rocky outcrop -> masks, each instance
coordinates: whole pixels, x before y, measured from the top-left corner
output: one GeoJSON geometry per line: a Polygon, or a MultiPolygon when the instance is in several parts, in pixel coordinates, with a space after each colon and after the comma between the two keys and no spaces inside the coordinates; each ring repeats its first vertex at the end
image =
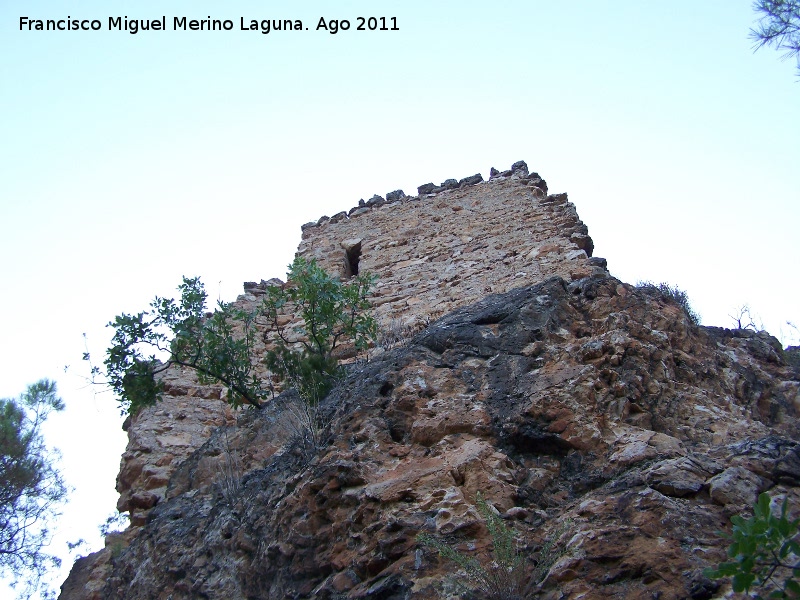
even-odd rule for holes
{"type": "MultiPolygon", "coordinates": [[[[464,185],[450,178],[433,194],[422,197],[406,197],[400,189],[386,194],[386,198],[376,195],[349,211],[305,225],[298,255],[316,261],[328,271],[344,278],[367,271],[378,277],[372,300],[383,343],[400,333],[415,331],[443,314],[484,297],[555,276],[570,280],[607,273],[605,259],[592,257],[593,243],[566,194],[546,195],[547,187],[536,173],[530,174],[527,165],[521,160],[486,183],[477,175],[464,185]]],[[[150,510],[167,496],[167,482],[181,462],[208,440],[214,427],[230,422],[232,414],[220,400],[227,392],[220,386],[199,385],[190,371],[171,369],[164,375],[165,394],[158,406],[143,410],[128,422],[129,443],[122,457],[117,484],[119,511],[129,511],[134,524],[144,523],[150,510]]],[[[282,280],[244,283],[244,294],[235,301],[236,309],[255,311],[269,286],[283,286],[282,280]]],[[[353,348],[344,348],[340,358],[348,360],[354,357],[353,348]]],[[[283,320],[291,330],[292,311],[287,310],[283,320]]],[[[266,349],[265,339],[258,335],[258,352],[266,349]]],[[[269,378],[265,365],[260,365],[260,377],[269,378]]]]}
{"type": "Polygon", "coordinates": [[[453,567],[415,541],[419,532],[429,532],[465,553],[479,555],[489,550],[489,537],[474,507],[478,491],[514,529],[530,576],[547,537],[555,535],[553,563],[540,587],[532,580],[528,592],[547,598],[711,598],[725,591],[702,575],[702,569],[723,559],[725,542],[715,532],[728,526],[730,516],[747,509],[761,490],[800,506],[800,376],[769,335],[694,326],[674,301],[598,273],[575,280],[560,277],[485,298],[439,319],[414,337],[351,367],[349,376],[326,398],[323,408],[330,425],[328,443],[311,455],[291,438],[291,395],[284,394],[262,411],[243,411],[232,422],[227,415],[200,447],[175,462],[161,500],[147,514],[145,522],[116,539],[113,546],[77,564],[62,591],[62,598],[228,598],[437,598],[455,594],[447,579],[453,567]]]}
{"type": "Polygon", "coordinates": [[[129,441],[125,452],[121,458],[121,465],[116,487],[120,495],[117,505],[119,512],[129,512],[133,525],[140,525],[144,523],[148,511],[165,497],[167,486],[174,469],[190,456],[197,448],[207,441],[217,427],[234,423],[235,419],[233,411],[224,400],[226,392],[221,385],[200,385],[192,371],[175,367],[165,372],[161,379],[164,390],[163,400],[158,404],[125,421],[124,427],[128,432],[129,441]]]}

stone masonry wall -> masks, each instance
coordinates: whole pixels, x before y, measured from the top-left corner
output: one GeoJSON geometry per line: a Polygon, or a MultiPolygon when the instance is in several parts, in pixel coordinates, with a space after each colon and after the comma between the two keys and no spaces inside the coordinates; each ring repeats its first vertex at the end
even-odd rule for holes
{"type": "Polygon", "coordinates": [[[426,185],[419,188],[438,192],[409,197],[398,191],[387,194],[389,200],[376,196],[362,206],[303,226],[303,238],[297,251],[300,256],[314,259],[329,272],[349,276],[357,260],[357,271],[375,273],[379,277],[372,302],[379,322],[384,324],[397,319],[409,323],[440,315],[473,302],[491,293],[500,293],[556,275],[569,280],[589,276],[594,266],[586,259],[592,255],[593,243],[566,194],[546,195],[546,185],[536,173],[530,174],[524,163],[518,162],[513,168],[485,182],[469,178],[456,187],[426,185]]]}
{"type": "MultiPolygon", "coordinates": [[[[351,210],[304,225],[298,255],[315,260],[329,272],[345,277],[362,271],[379,276],[372,301],[379,327],[414,329],[456,308],[471,303],[491,293],[499,293],[557,276],[571,280],[605,272],[605,260],[592,257],[593,243],[566,194],[547,195],[547,184],[521,161],[502,173],[492,169],[490,180],[485,182],[480,175],[420,186],[417,196],[407,196],[400,190],[362,202],[351,210]]],[[[126,423],[130,440],[122,459],[117,483],[119,511],[130,511],[133,525],[143,524],[149,510],[168,495],[168,480],[179,464],[206,441],[214,427],[231,422],[236,416],[222,399],[226,392],[219,386],[199,386],[191,372],[175,368],[165,375],[166,397],[155,406],[142,411],[126,423]]],[[[254,309],[267,285],[281,285],[279,279],[245,284],[245,294],[235,302],[240,308],[254,309]]]]}

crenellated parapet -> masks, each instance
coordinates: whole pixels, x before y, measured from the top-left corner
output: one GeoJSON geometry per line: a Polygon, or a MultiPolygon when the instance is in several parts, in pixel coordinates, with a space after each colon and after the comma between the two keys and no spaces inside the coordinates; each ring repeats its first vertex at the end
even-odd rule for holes
{"type": "Polygon", "coordinates": [[[547,194],[547,183],[536,173],[530,173],[525,162],[519,161],[506,171],[492,170],[488,182],[479,174],[459,180],[447,179],[438,186],[432,183],[419,186],[417,196],[409,196],[399,190],[361,202],[355,207],[304,225],[298,255],[315,260],[330,272],[345,278],[362,270],[378,276],[374,305],[379,321],[385,324],[398,319],[406,323],[426,320],[485,296],[556,276],[571,280],[606,271],[604,262],[589,260],[595,247],[567,194],[547,194]]]}
{"type": "MultiPolygon", "coordinates": [[[[348,218],[354,218],[366,213],[371,209],[403,201],[411,202],[426,198],[432,198],[438,194],[444,192],[476,185],[484,182],[483,176],[479,173],[460,179],[447,179],[438,185],[427,183],[419,186],[417,196],[408,196],[400,189],[388,192],[385,197],[376,194],[366,201],[361,199],[358,204],[347,211],[340,212],[331,217],[323,216],[319,220],[310,222],[300,226],[303,231],[331,222],[336,223],[348,218]]],[[[518,161],[508,170],[501,172],[493,167],[490,170],[490,181],[514,177],[525,184],[539,189],[545,196],[548,190],[546,182],[536,173],[529,173],[527,165],[524,161],[518,161]]]]}

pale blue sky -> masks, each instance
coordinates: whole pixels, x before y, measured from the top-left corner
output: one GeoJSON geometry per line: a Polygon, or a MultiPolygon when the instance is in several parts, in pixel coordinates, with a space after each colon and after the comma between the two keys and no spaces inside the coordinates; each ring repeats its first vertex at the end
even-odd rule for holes
{"type": "Polygon", "coordinates": [[[125,441],[113,399],[82,387],[83,331],[99,363],[109,334],[102,326],[120,311],[141,310],[155,294],[172,294],[182,274],[202,276],[213,298],[234,299],[244,281],[283,275],[299,240],[301,224],[348,208],[376,193],[470,175],[524,159],[547,180],[552,192],[568,192],[612,273],[624,280],[669,281],[686,289],[705,324],[728,326],[735,307],[748,302],[770,331],[792,341],[785,320],[800,321],[796,238],[800,219],[800,89],[794,65],[769,48],[754,53],[747,35],[754,18],[749,1],[578,2],[264,2],[114,1],[74,2],[5,0],[0,7],[0,254],[4,292],[0,298],[3,327],[1,396],[16,395],[39,377],[56,378],[69,410],[53,420],[48,436],[63,451],[66,476],[76,488],[54,548],[62,553],[64,540],[86,537],[97,547],[96,527],[115,507],[114,479],[125,441]],[[19,32],[19,17],[54,18],[100,18],[104,32],[19,32]],[[134,18],[167,17],[168,31],[133,34],[105,31],[110,15],[134,18]],[[208,17],[233,19],[234,32],[172,32],[172,16],[208,17]],[[239,19],[300,18],[310,31],[262,33],[239,31],[239,19]],[[358,15],[396,17],[400,32],[353,32],[358,15]],[[351,31],[332,35],[314,30],[320,17],[351,19],[351,31]]]}

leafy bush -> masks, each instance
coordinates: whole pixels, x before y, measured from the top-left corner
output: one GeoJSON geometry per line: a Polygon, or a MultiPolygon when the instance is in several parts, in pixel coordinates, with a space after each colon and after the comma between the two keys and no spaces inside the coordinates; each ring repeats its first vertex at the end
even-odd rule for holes
{"type": "Polygon", "coordinates": [[[522,600],[526,581],[524,557],[520,555],[516,547],[514,530],[508,527],[486,502],[479,493],[476,502],[478,510],[483,518],[492,540],[493,550],[492,560],[483,562],[455,550],[435,537],[423,533],[418,536],[418,540],[423,544],[437,550],[441,556],[455,563],[465,574],[470,583],[486,598],[493,600],[522,600]]]}
{"type": "Polygon", "coordinates": [[[655,284],[649,281],[639,281],[636,287],[648,292],[660,295],[664,300],[674,302],[681,306],[692,324],[699,325],[701,321],[699,314],[691,307],[687,293],[678,287],[665,282],[655,284]]]}
{"type": "Polygon", "coordinates": [[[313,261],[297,257],[290,267],[287,286],[268,288],[261,310],[268,322],[269,328],[278,338],[274,341],[274,348],[267,351],[266,363],[279,380],[296,390],[303,402],[301,405],[291,405],[308,436],[308,441],[315,449],[319,444],[322,427],[318,406],[340,374],[337,350],[344,344],[351,344],[356,352],[365,351],[378,334],[375,320],[368,311],[370,307],[368,296],[376,278],[368,274],[360,274],[344,282],[329,275],[313,261]],[[301,317],[303,323],[290,332],[280,318],[288,311],[301,317]]]}
{"type": "MultiPolygon", "coordinates": [[[[730,577],[734,592],[750,593],[750,588],[757,588],[769,598],[800,598],[800,519],[789,520],[787,500],[783,501],[780,516],[772,514],[769,494],[761,493],[755,506],[753,517],[746,519],[740,516],[732,516],[733,530],[729,537],[732,541],[727,551],[730,561],[721,563],[716,569],[706,569],[705,575],[714,579],[730,577]]],[[[754,598],[762,598],[761,594],[755,592],[754,598]]]]}
{"type": "Polygon", "coordinates": [[[44,551],[51,538],[48,526],[59,514],[59,509],[66,497],[67,489],[55,465],[57,454],[45,447],[40,428],[51,412],[64,410],[63,401],[58,397],[55,383],[46,379],[33,384],[17,399],[0,399],[0,573],[11,576],[13,584],[24,583],[25,595],[35,590],[48,568],[60,566],[60,560],[44,551]]]}
{"type": "MultiPolygon", "coordinates": [[[[207,294],[199,278],[184,278],[178,289],[181,293],[180,301],[156,297],[149,310],[134,315],[124,314],[118,316],[108,325],[116,330],[104,362],[109,385],[117,395],[122,413],[136,414],[141,408],[154,404],[160,397],[164,388],[157,376],[174,365],[191,368],[196,372],[201,383],[222,383],[228,387],[228,400],[234,407],[246,403],[258,407],[271,393],[270,388],[256,375],[254,350],[256,333],[254,320],[255,315],[236,309],[230,304],[219,302],[217,310],[208,317],[205,312],[207,294]],[[158,361],[158,356],[167,357],[162,361],[158,361]]],[[[99,374],[98,369],[93,369],[93,375],[99,374]]]]}
{"type": "MultiPolygon", "coordinates": [[[[340,374],[337,352],[343,345],[351,344],[357,352],[365,350],[376,335],[375,319],[367,312],[370,306],[367,298],[375,279],[370,274],[361,274],[344,282],[329,275],[314,262],[298,257],[289,268],[287,285],[268,287],[262,304],[254,312],[247,312],[220,301],[214,313],[205,313],[206,292],[199,278],[183,278],[180,301],[155,297],[149,310],[134,315],[122,314],[108,325],[116,329],[105,362],[107,380],[119,399],[122,412],[133,414],[158,400],[164,391],[158,375],[174,365],[194,369],[201,383],[222,383],[228,387],[228,401],[235,407],[247,404],[257,408],[275,393],[270,379],[259,375],[257,365],[263,360],[278,380],[297,391],[305,404],[297,414],[306,428],[312,445],[318,445],[320,426],[317,407],[340,374]],[[273,347],[262,356],[256,354],[257,323],[266,326],[265,341],[273,347]],[[289,315],[300,316],[300,324],[289,330],[283,318],[289,315]]],[[[93,369],[93,375],[100,375],[99,369],[93,369]]]]}

